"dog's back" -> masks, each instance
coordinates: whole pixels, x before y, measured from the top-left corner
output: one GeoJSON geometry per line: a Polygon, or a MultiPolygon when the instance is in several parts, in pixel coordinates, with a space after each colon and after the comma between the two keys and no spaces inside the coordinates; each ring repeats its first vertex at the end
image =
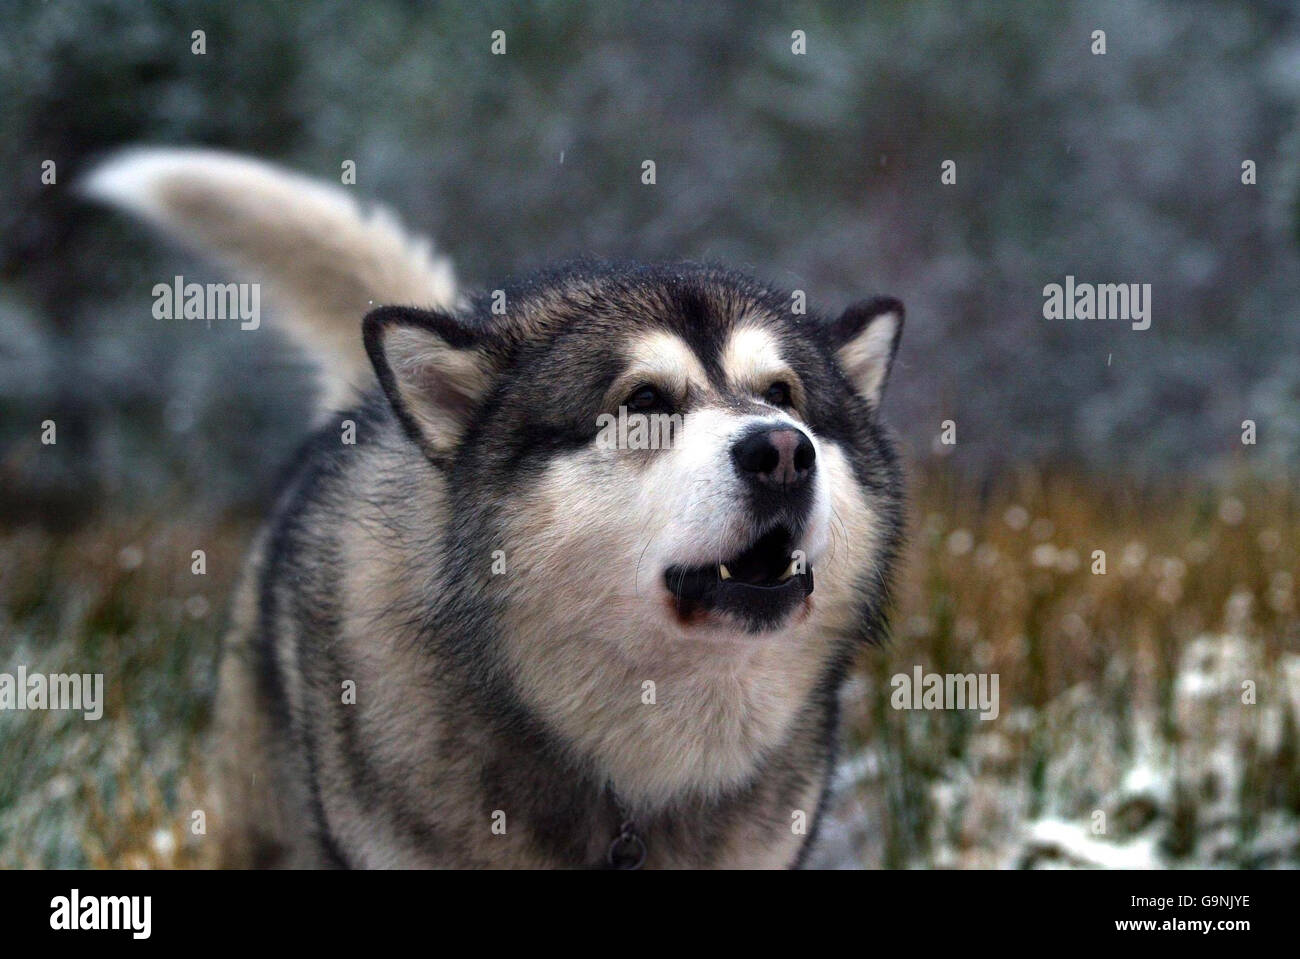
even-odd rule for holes
{"type": "Polygon", "coordinates": [[[365,207],[342,189],[243,157],[205,149],[138,149],[123,154],[99,169],[82,185],[88,195],[133,213],[190,248],[215,258],[242,279],[266,285],[283,328],[308,352],[318,377],[317,426],[322,432],[290,466],[274,515],[255,543],[231,608],[231,623],[222,653],[216,723],[217,828],[223,865],[321,865],[321,844],[303,842],[303,824],[313,813],[309,770],[303,768],[303,745],[288,717],[292,679],[298,673],[288,636],[275,623],[295,624],[292,612],[285,610],[277,583],[288,580],[290,593],[310,574],[295,564],[312,552],[302,548],[308,526],[337,531],[338,523],[305,514],[311,500],[303,495],[328,476],[343,415],[325,420],[332,413],[361,401],[376,384],[360,335],[360,318],[380,304],[397,303],[450,309],[457,298],[451,263],[434,254],[430,242],[404,232],[394,214],[380,207],[365,207]]]}

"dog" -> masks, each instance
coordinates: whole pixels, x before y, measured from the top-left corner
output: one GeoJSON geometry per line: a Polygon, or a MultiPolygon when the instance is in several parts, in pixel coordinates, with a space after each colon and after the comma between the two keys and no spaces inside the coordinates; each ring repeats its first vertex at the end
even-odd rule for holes
{"type": "Polygon", "coordinates": [[[309,350],[323,378],[318,423],[294,461],[237,589],[219,670],[216,828],[225,865],[302,867],[781,868],[800,866],[815,838],[835,761],[839,692],[858,649],[882,638],[904,522],[903,472],[879,410],[904,323],[903,305],[890,297],[860,301],[833,319],[802,310],[801,297],[712,265],[579,262],[471,295],[458,290],[451,265],[383,209],[366,209],[345,190],[264,163],[214,151],[146,148],[111,157],[85,184],[91,196],[137,215],[266,289],[278,321],[309,350]],[[653,419],[671,427],[658,434],[636,428],[653,419]]]}

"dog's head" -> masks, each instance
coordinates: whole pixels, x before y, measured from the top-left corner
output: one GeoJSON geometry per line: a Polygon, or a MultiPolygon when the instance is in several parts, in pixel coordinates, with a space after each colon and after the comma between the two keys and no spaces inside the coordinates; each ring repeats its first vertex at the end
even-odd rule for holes
{"type": "Polygon", "coordinates": [[[643,644],[647,634],[754,643],[807,623],[833,635],[873,635],[900,524],[901,487],[896,460],[877,414],[904,322],[902,304],[885,298],[857,304],[833,321],[804,312],[800,295],[777,292],[735,274],[700,266],[645,267],[583,266],[485,295],[465,318],[392,307],[372,312],[365,324],[367,346],[387,395],[407,431],[448,477],[453,532],[483,550],[478,570],[459,571],[509,595],[514,614],[551,633],[582,629],[643,644]]]}
{"type": "Polygon", "coordinates": [[[597,781],[613,781],[625,798],[660,803],[689,792],[713,794],[749,780],[759,759],[791,736],[801,712],[839,675],[859,641],[878,635],[902,519],[899,469],[877,413],[904,320],[897,301],[875,300],[852,307],[834,321],[803,313],[800,300],[724,271],[695,266],[618,268],[583,266],[496,291],[460,317],[385,307],[366,318],[366,344],[386,393],[406,432],[436,467],[429,475],[447,501],[434,601],[444,612],[438,632],[481,682],[497,682],[545,725],[597,781]]]}

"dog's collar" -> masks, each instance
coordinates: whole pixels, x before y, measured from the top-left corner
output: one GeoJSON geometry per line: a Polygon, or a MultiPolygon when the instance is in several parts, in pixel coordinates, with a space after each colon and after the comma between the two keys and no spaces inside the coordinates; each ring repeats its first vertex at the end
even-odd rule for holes
{"type": "Polygon", "coordinates": [[[647,857],[647,847],[634,821],[630,816],[625,805],[615,791],[611,783],[607,783],[606,790],[614,805],[620,822],[619,832],[610,843],[606,856],[606,868],[618,870],[635,870],[641,868],[647,857]]]}
{"type": "Polygon", "coordinates": [[[633,821],[629,820],[623,823],[618,834],[612,841],[607,852],[607,868],[619,870],[637,870],[644,864],[647,856],[647,848],[644,841],[639,834],[633,821]]]}

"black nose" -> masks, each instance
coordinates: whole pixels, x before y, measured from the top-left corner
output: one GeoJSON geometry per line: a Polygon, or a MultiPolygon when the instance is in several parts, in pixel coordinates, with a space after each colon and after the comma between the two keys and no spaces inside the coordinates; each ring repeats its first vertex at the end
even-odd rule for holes
{"type": "Polygon", "coordinates": [[[800,430],[790,427],[762,427],[741,438],[732,448],[732,455],[741,476],[763,487],[791,491],[805,484],[814,469],[815,450],[810,438],[800,430]]]}

